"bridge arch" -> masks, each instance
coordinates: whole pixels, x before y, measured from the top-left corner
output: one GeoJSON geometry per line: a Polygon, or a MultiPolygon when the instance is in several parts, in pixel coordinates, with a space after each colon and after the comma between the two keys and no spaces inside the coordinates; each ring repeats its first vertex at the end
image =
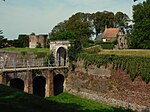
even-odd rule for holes
{"type": "Polygon", "coordinates": [[[65,66],[66,64],[67,58],[66,60],[67,56],[67,50],[63,47],[59,47],[57,50],[56,55],[56,59],[58,63],[59,66],[65,66]]]}
{"type": "Polygon", "coordinates": [[[16,88],[22,90],[24,90],[24,81],[23,80],[18,78],[13,78],[15,79],[11,79],[10,82],[10,87],[16,88]]]}
{"type": "Polygon", "coordinates": [[[36,95],[43,97],[45,97],[45,90],[46,82],[46,78],[42,76],[36,76],[33,80],[33,94],[36,95]]]}
{"type": "Polygon", "coordinates": [[[64,90],[64,85],[63,87],[64,83],[64,76],[61,74],[57,74],[59,75],[55,75],[54,78],[54,95],[57,95],[63,92],[64,90]]]}

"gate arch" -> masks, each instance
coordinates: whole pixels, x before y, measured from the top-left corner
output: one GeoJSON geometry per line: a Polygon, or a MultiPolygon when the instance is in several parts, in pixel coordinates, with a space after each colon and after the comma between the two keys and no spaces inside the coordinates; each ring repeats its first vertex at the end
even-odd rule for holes
{"type": "Polygon", "coordinates": [[[63,92],[64,88],[63,83],[64,85],[64,76],[61,74],[57,74],[59,75],[54,76],[54,95],[57,95],[63,92]]]}
{"type": "Polygon", "coordinates": [[[33,94],[36,95],[43,97],[45,97],[45,88],[46,82],[46,78],[42,76],[38,76],[34,78],[33,81],[33,94]]]}
{"type": "Polygon", "coordinates": [[[60,47],[57,49],[56,56],[56,60],[58,61],[58,65],[61,66],[65,66],[66,64],[66,62],[67,58],[66,60],[67,54],[67,52],[65,48],[64,47],[60,47]]]}
{"type": "Polygon", "coordinates": [[[24,90],[24,81],[23,80],[18,78],[13,78],[15,79],[11,79],[10,82],[10,87],[16,88],[22,90],[24,90]]]}

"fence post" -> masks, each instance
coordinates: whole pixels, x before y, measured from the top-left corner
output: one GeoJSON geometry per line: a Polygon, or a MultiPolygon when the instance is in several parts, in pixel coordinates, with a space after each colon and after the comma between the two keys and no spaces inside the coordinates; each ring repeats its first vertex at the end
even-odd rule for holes
{"type": "Polygon", "coordinates": [[[13,64],[13,68],[15,69],[16,72],[16,63],[14,59],[12,60],[13,64]]]}
{"type": "Polygon", "coordinates": [[[27,69],[28,71],[29,64],[27,59],[27,69]]]}

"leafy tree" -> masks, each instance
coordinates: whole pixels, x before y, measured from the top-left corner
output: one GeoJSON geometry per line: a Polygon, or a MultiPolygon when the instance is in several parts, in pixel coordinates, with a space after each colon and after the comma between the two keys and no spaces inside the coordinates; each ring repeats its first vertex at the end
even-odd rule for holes
{"type": "Polygon", "coordinates": [[[70,31],[63,31],[65,32],[60,32],[56,34],[58,35],[54,36],[51,34],[50,35],[50,40],[74,40],[76,37],[75,33],[70,31]]]}
{"type": "Polygon", "coordinates": [[[52,30],[50,34],[50,39],[55,40],[68,40],[76,38],[83,44],[88,40],[92,33],[91,24],[89,20],[89,14],[85,14],[80,12],[79,13],[75,13],[77,14],[71,16],[68,20],[57,24],[52,30]]]}
{"type": "Polygon", "coordinates": [[[17,41],[18,45],[17,47],[26,48],[24,47],[29,47],[29,37],[26,35],[20,34],[18,37],[17,41]]]}
{"type": "Polygon", "coordinates": [[[133,17],[135,24],[134,24],[132,33],[131,38],[129,43],[129,47],[132,48],[139,48],[150,49],[150,30],[149,32],[150,24],[150,0],[147,0],[142,3],[136,4],[138,5],[133,6],[133,17]]]}
{"type": "Polygon", "coordinates": [[[102,33],[107,25],[108,29],[110,27],[114,27],[113,22],[114,24],[114,13],[112,12],[104,11],[102,12],[97,12],[93,14],[92,15],[94,23],[94,27],[96,32],[96,36],[100,33],[102,33]]]}
{"type": "Polygon", "coordinates": [[[0,48],[4,48],[8,46],[7,39],[4,38],[3,32],[4,31],[0,30],[0,48]]]}
{"type": "Polygon", "coordinates": [[[68,51],[69,62],[70,61],[71,62],[75,60],[77,56],[80,52],[82,48],[80,41],[76,39],[77,40],[71,41],[71,46],[68,51]]]}
{"type": "Polygon", "coordinates": [[[98,35],[98,34],[103,32],[106,26],[109,28],[112,27],[116,27],[116,25],[118,25],[118,27],[123,26],[125,26],[127,22],[128,17],[129,18],[126,14],[119,12],[116,14],[116,18],[115,20],[115,16],[113,12],[105,11],[102,12],[97,12],[92,14],[88,13],[83,13],[79,12],[71,16],[69,19],[59,23],[54,27],[49,35],[51,40],[65,40],[74,39],[74,35],[73,37],[71,37],[73,32],[74,33],[76,37],[77,40],[80,41],[82,48],[87,42],[87,41],[91,39],[92,35],[98,35]],[[115,24],[116,23],[117,23],[119,24],[115,24]]]}
{"type": "Polygon", "coordinates": [[[52,33],[49,33],[50,40],[59,40],[58,34],[59,35],[61,35],[59,34],[65,31],[66,31],[66,26],[67,22],[66,24],[67,21],[63,21],[65,22],[61,22],[59,23],[55,26],[54,27],[51,32],[52,33]]]}
{"type": "Polygon", "coordinates": [[[88,40],[92,33],[91,24],[88,18],[89,18],[88,15],[89,14],[85,14],[80,12],[79,13],[75,13],[77,14],[71,16],[68,21],[67,24],[66,30],[67,29],[69,31],[70,31],[74,32],[78,40],[83,44],[88,40]]]}
{"type": "Polygon", "coordinates": [[[121,12],[117,12],[115,15],[115,27],[127,27],[128,25],[129,18],[127,14],[126,16],[126,14],[121,12]]]}

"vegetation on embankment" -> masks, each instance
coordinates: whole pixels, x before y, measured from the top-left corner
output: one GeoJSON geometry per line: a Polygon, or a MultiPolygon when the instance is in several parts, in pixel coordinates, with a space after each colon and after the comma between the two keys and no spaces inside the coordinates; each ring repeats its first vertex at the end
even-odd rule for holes
{"type": "Polygon", "coordinates": [[[84,60],[85,68],[89,67],[87,66],[93,64],[94,64],[98,66],[99,68],[101,65],[105,65],[105,66],[110,63],[111,64],[113,64],[113,68],[115,69],[119,69],[126,70],[130,75],[132,80],[133,80],[137,77],[135,76],[141,75],[142,78],[147,84],[150,80],[150,57],[146,57],[134,56],[133,55],[129,56],[124,55],[110,54],[94,54],[84,53],[80,53],[78,56],[78,58],[84,60]]]}
{"type": "Polygon", "coordinates": [[[125,49],[121,50],[102,50],[98,53],[101,54],[108,54],[113,55],[111,54],[118,55],[129,56],[133,56],[146,57],[150,57],[150,50],[142,49],[125,49]]]}
{"type": "Polygon", "coordinates": [[[63,93],[59,95],[54,97],[50,97],[45,99],[37,96],[27,94],[21,91],[19,91],[3,85],[0,85],[0,108],[1,112],[40,112],[82,112],[80,111],[85,112],[130,112],[130,110],[125,110],[121,108],[116,108],[106,105],[90,100],[84,99],[67,93],[63,93]]]}
{"type": "Polygon", "coordinates": [[[0,51],[1,51],[5,52],[3,51],[7,52],[5,51],[10,52],[46,52],[46,53],[50,51],[49,48],[2,48],[4,49],[0,49],[0,51]]]}
{"type": "Polygon", "coordinates": [[[0,52],[6,52],[17,53],[15,52],[21,53],[25,58],[25,55],[29,53],[33,53],[33,54],[37,55],[37,58],[45,57],[50,55],[50,49],[48,48],[2,48],[4,49],[0,49],[0,52]]]}

